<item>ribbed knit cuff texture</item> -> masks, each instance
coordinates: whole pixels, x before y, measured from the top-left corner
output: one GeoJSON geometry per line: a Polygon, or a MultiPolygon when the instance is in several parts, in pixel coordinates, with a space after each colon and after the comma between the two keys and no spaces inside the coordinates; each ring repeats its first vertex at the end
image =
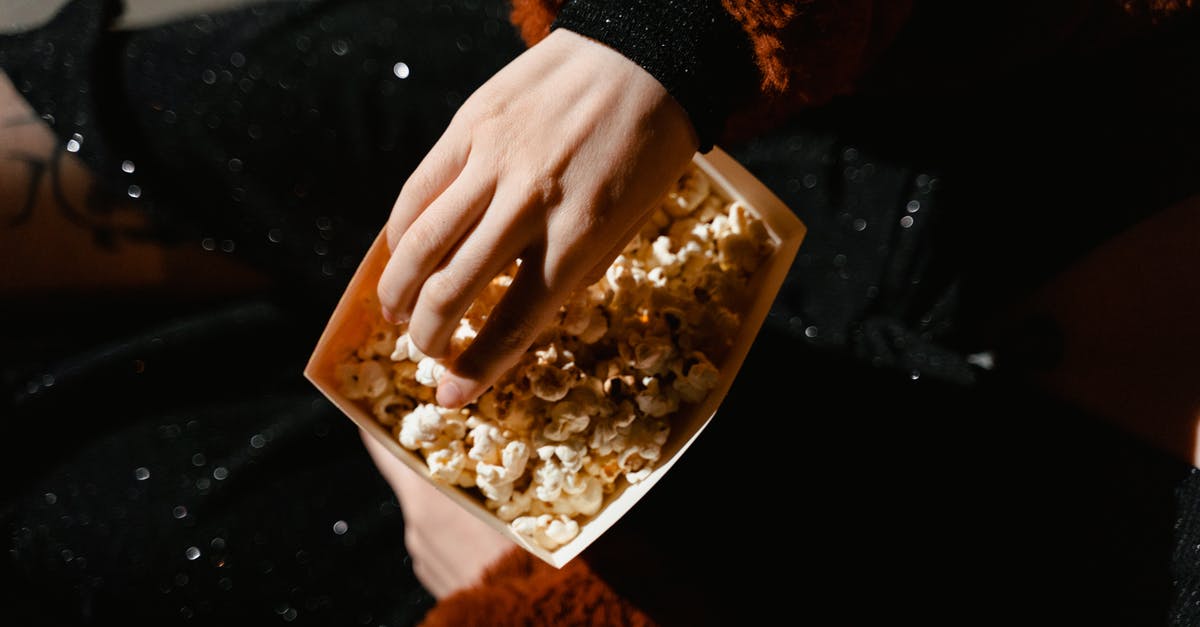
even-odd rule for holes
{"type": "Polygon", "coordinates": [[[639,65],[656,78],[687,112],[698,135],[701,152],[708,152],[719,139],[730,115],[752,95],[759,77],[751,52],[749,39],[740,26],[722,7],[720,0],[570,0],[563,7],[551,28],[564,28],[606,44],[639,65]]]}

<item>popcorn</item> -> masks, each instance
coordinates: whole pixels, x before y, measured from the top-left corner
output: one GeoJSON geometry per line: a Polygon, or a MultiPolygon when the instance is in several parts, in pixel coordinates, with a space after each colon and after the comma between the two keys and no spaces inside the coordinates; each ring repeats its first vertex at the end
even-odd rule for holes
{"type": "Polygon", "coordinates": [[[396,341],[396,330],[394,327],[382,325],[375,325],[367,341],[360,347],[356,353],[360,360],[367,360],[386,355],[392,352],[392,346],[396,341]]]}
{"type": "Polygon", "coordinates": [[[464,447],[462,441],[454,440],[449,442],[446,448],[435,450],[426,456],[426,460],[431,476],[438,480],[453,484],[457,484],[462,473],[466,466],[467,458],[464,452],[464,447]]]}
{"type": "Polygon", "coordinates": [[[539,545],[549,550],[553,550],[566,543],[578,535],[579,529],[578,523],[565,515],[552,516],[547,513],[536,517],[528,516],[519,517],[512,521],[511,526],[518,533],[530,539],[539,545]]]}
{"type": "Polygon", "coordinates": [[[339,364],[336,373],[343,392],[349,399],[368,399],[380,396],[388,389],[388,379],[386,371],[381,363],[372,359],[360,362],[339,364]]]}
{"type": "Polygon", "coordinates": [[[414,375],[417,382],[424,386],[436,388],[438,381],[447,369],[442,363],[430,357],[422,357],[418,363],[416,371],[414,375]]]}
{"type": "Polygon", "coordinates": [[[497,425],[473,416],[467,420],[467,426],[471,428],[469,439],[473,442],[468,457],[475,462],[476,484],[487,500],[500,504],[506,502],[512,497],[513,483],[523,476],[529,457],[529,446],[525,441],[511,440],[497,425]]]}
{"type": "Polygon", "coordinates": [[[710,195],[710,181],[699,170],[692,168],[683,174],[669,191],[662,205],[666,212],[675,217],[680,217],[688,215],[703,201],[710,195]]]}
{"type": "Polygon", "coordinates": [[[397,424],[403,416],[413,409],[413,404],[411,400],[403,395],[388,394],[378,398],[372,405],[372,413],[381,424],[391,427],[397,424]]]}
{"type": "Polygon", "coordinates": [[[549,411],[549,422],[542,431],[541,435],[547,440],[554,442],[562,442],[574,435],[582,433],[588,428],[595,403],[585,399],[582,394],[573,394],[573,398],[552,405],[549,411]]]}
{"type": "Polygon", "coordinates": [[[679,405],[679,394],[672,388],[662,386],[659,378],[650,376],[643,379],[643,390],[637,394],[636,400],[639,410],[646,415],[657,417],[665,416],[677,410],[679,405]]]}
{"type": "Polygon", "coordinates": [[[415,344],[407,333],[402,333],[396,339],[390,357],[393,361],[406,361],[419,362],[426,357],[415,344]]]}
{"type": "MultiPolygon", "coordinates": [[[[670,433],[672,416],[686,406],[701,403],[719,383],[724,355],[741,320],[751,274],[773,253],[774,245],[763,222],[743,204],[722,198],[702,171],[693,167],[678,181],[598,282],[575,291],[559,309],[557,323],[544,332],[519,362],[476,401],[457,411],[436,405],[435,388],[447,365],[426,355],[412,342],[406,327],[375,319],[366,339],[336,369],[343,394],[368,406],[379,423],[390,428],[400,445],[422,456],[434,480],[468,490],[511,529],[550,551],[576,538],[582,523],[597,514],[622,481],[636,484],[654,472],[670,433]]],[[[458,355],[476,336],[513,279],[518,263],[492,279],[463,317],[450,340],[450,355],[458,355]]]]}
{"type": "Polygon", "coordinates": [[[398,439],[402,446],[411,450],[434,450],[446,447],[453,440],[461,440],[466,434],[466,426],[460,412],[439,407],[433,404],[420,404],[402,419],[398,435],[398,439]]]}
{"type": "Polygon", "coordinates": [[[576,475],[569,475],[563,486],[563,494],[554,502],[553,513],[571,516],[591,516],[596,514],[602,505],[604,496],[603,483],[592,477],[576,475]]]}
{"type": "MultiPolygon", "coordinates": [[[[533,394],[544,401],[558,401],[566,396],[576,378],[577,370],[572,359],[561,365],[558,365],[559,357],[557,347],[553,343],[544,349],[535,351],[536,363],[525,371],[533,394]]],[[[564,357],[570,360],[570,356],[568,352],[564,357]]]]}
{"type": "Polygon", "coordinates": [[[675,370],[676,377],[671,385],[683,401],[690,403],[696,403],[703,399],[709,390],[714,388],[719,378],[719,370],[700,352],[696,352],[691,355],[693,360],[684,372],[681,361],[679,368],[675,370]]]}

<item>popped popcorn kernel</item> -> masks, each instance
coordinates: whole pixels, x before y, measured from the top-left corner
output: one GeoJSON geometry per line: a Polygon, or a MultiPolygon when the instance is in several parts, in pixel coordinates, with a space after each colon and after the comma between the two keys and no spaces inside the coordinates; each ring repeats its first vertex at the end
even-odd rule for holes
{"type": "Polygon", "coordinates": [[[414,376],[417,382],[424,386],[436,388],[439,380],[446,371],[446,367],[436,359],[429,357],[424,357],[418,362],[416,371],[414,376]]]}
{"type": "Polygon", "coordinates": [[[549,550],[553,550],[573,539],[578,535],[579,527],[576,521],[564,515],[557,515],[543,514],[537,517],[527,516],[519,517],[512,521],[511,526],[518,533],[532,540],[539,545],[549,550]]]}

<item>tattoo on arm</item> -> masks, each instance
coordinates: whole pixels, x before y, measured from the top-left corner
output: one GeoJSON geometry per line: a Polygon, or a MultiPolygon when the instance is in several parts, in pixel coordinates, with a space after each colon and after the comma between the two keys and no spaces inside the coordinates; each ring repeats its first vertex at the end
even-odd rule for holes
{"type": "MultiPolygon", "coordinates": [[[[110,250],[115,249],[120,238],[141,241],[152,239],[155,234],[151,228],[120,224],[114,217],[123,206],[113,194],[107,192],[95,181],[90,182],[82,209],[76,206],[68,196],[63,184],[63,165],[68,153],[62,146],[55,146],[49,154],[41,155],[19,150],[6,153],[7,160],[24,164],[28,174],[24,198],[15,215],[0,222],[0,227],[17,228],[29,222],[39,205],[39,192],[44,181],[49,181],[53,206],[71,223],[83,229],[91,231],[94,241],[99,247],[110,250]]],[[[35,115],[21,115],[8,118],[0,122],[0,128],[11,128],[42,122],[41,118],[35,115]]]]}
{"type": "Polygon", "coordinates": [[[46,172],[46,165],[44,160],[37,156],[24,153],[10,153],[9,159],[25,163],[29,169],[29,179],[24,200],[16,215],[7,221],[5,227],[16,227],[28,221],[32,215],[37,201],[37,191],[46,172]]]}

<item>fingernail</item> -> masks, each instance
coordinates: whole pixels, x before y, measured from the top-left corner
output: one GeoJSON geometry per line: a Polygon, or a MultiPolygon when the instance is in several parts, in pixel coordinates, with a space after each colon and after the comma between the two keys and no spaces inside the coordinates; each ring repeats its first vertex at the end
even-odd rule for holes
{"type": "Polygon", "coordinates": [[[397,325],[407,323],[407,317],[402,313],[392,311],[388,309],[382,309],[381,314],[385,321],[397,325]]]}
{"type": "Polygon", "coordinates": [[[450,373],[444,374],[439,382],[436,394],[436,398],[438,405],[448,408],[456,409],[465,404],[465,400],[461,385],[452,380],[450,373]]]}

